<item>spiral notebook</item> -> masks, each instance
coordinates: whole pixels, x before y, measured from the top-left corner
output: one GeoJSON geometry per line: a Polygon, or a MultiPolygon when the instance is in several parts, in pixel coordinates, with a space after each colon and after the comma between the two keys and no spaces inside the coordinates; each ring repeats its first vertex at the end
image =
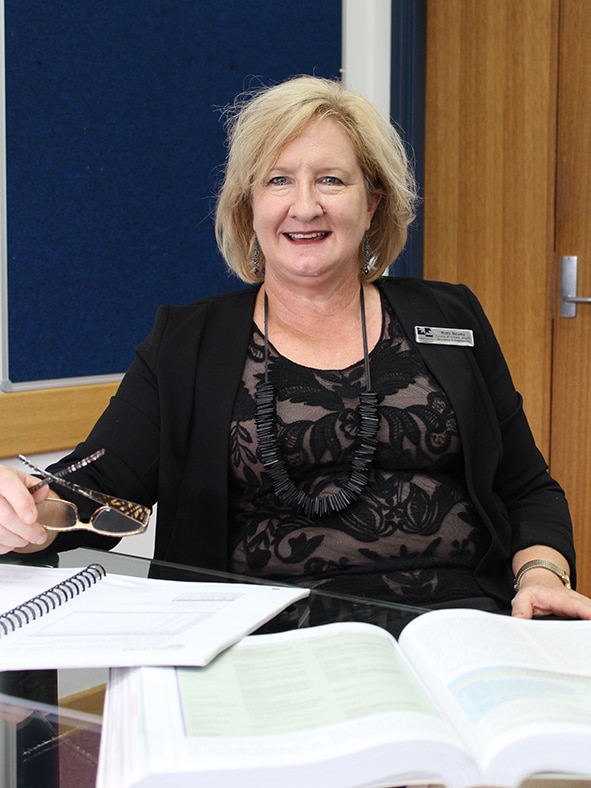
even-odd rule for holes
{"type": "Polygon", "coordinates": [[[280,586],[233,583],[191,582],[140,578],[107,573],[101,565],[95,563],[75,570],[0,564],[0,603],[5,612],[0,612],[0,670],[131,666],[182,665],[203,666],[218,654],[295,602],[306,597],[310,590],[280,586]]]}

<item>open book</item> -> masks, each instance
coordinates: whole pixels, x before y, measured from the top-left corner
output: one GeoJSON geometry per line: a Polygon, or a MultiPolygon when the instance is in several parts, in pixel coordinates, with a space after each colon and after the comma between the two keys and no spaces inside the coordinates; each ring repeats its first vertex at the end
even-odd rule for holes
{"type": "Polygon", "coordinates": [[[139,578],[106,573],[102,565],[94,564],[77,570],[0,564],[0,670],[158,665],[205,665],[218,653],[275,616],[294,602],[307,596],[310,590],[259,584],[192,582],[139,578]]]}
{"type": "Polygon", "coordinates": [[[249,636],[202,668],[148,668],[112,670],[108,684],[97,788],[220,786],[239,785],[243,788],[299,788],[306,785],[333,788],[401,785],[415,780],[440,783],[456,788],[471,786],[518,786],[523,779],[539,772],[591,778],[591,621],[525,621],[473,610],[438,610],[421,615],[406,626],[397,643],[387,632],[371,624],[344,622],[274,634],[249,636]]]}

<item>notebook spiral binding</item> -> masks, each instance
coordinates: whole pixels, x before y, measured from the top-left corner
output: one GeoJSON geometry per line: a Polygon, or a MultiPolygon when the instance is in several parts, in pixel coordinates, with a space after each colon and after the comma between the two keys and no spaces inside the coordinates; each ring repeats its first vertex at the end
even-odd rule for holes
{"type": "Polygon", "coordinates": [[[102,579],[106,574],[105,568],[97,563],[93,563],[72,576],[12,609],[0,615],[0,638],[14,632],[19,629],[65,603],[76,596],[85,591],[102,579]]]}

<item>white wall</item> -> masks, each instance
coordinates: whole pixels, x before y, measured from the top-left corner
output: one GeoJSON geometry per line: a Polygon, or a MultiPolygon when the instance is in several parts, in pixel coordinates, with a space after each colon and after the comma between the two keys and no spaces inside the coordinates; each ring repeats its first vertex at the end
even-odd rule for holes
{"type": "Polygon", "coordinates": [[[371,100],[386,118],[390,118],[391,24],[391,0],[343,0],[342,5],[342,79],[347,86],[361,93],[371,100]]]}

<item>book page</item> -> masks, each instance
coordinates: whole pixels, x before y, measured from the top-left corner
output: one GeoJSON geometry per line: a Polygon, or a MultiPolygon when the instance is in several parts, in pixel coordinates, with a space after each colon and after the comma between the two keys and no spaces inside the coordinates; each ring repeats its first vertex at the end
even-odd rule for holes
{"type": "Polygon", "coordinates": [[[142,668],[115,672],[107,693],[110,709],[107,720],[105,746],[101,746],[100,787],[109,786],[108,777],[120,769],[137,776],[159,775],[159,784],[212,786],[241,784],[246,786],[296,788],[306,785],[321,785],[325,788],[345,788],[363,785],[394,785],[421,778],[425,782],[438,782],[445,774],[449,785],[473,785],[478,781],[474,761],[413,675],[393,638],[384,630],[368,623],[341,622],[268,635],[251,635],[217,657],[206,668],[142,668]],[[110,752],[123,740],[134,741],[133,749],[112,758],[110,752]]]}
{"type": "Polygon", "coordinates": [[[329,748],[332,755],[358,750],[388,742],[441,742],[461,748],[460,741],[441,717],[435,705],[414,679],[393,638],[386,632],[372,625],[348,622],[270,635],[248,637],[219,657],[204,669],[176,669],[179,700],[186,746],[201,757],[215,757],[224,752],[250,760],[264,754],[277,759],[293,757],[294,747],[304,748],[309,754],[329,748]]]}
{"type": "MultiPolygon", "coordinates": [[[[426,614],[407,625],[400,638],[401,647],[460,728],[471,727],[468,739],[483,761],[492,761],[502,750],[515,746],[525,760],[530,755],[522,741],[530,736],[549,737],[550,744],[535,747],[537,758],[528,760],[546,771],[559,769],[558,757],[571,769],[585,770],[585,761],[567,753],[575,744],[581,751],[581,742],[588,740],[581,752],[591,748],[591,663],[588,658],[591,641],[591,621],[526,621],[479,611],[444,610],[426,614]],[[568,749],[558,742],[561,731],[570,742],[568,749]]],[[[591,771],[591,759],[586,768],[591,771]]]]}
{"type": "MultiPolygon", "coordinates": [[[[11,632],[0,632],[0,669],[21,669],[150,665],[205,665],[215,655],[293,603],[309,594],[309,589],[252,584],[177,581],[140,578],[109,574],[75,596],[11,632]]],[[[10,600],[6,607],[24,603],[34,595],[74,575],[77,571],[3,565],[0,569],[0,587],[3,601],[10,600]]]]}
{"type": "Polygon", "coordinates": [[[410,712],[437,716],[437,712],[422,690],[411,681],[405,663],[393,648],[393,641],[370,629],[355,628],[350,632],[341,633],[335,649],[335,632],[329,631],[322,637],[253,643],[256,638],[251,638],[247,647],[229,650],[203,670],[177,669],[177,675],[187,736],[266,736],[310,729],[311,720],[318,727],[388,712],[410,712]],[[203,708],[215,708],[214,713],[203,715],[203,708]]]}
{"type": "Polygon", "coordinates": [[[65,580],[81,570],[83,567],[64,570],[56,568],[5,564],[0,564],[0,615],[39,594],[55,584],[65,580]]]}
{"type": "Polygon", "coordinates": [[[531,620],[518,619],[503,615],[473,610],[452,609],[433,611],[416,618],[406,626],[399,639],[404,651],[417,648],[422,652],[430,642],[437,642],[436,664],[443,674],[449,677],[487,665],[510,664],[516,666],[546,670],[555,669],[564,672],[591,676],[591,663],[583,647],[588,646],[591,635],[591,622],[578,620],[564,621],[539,619],[531,620]]]}

